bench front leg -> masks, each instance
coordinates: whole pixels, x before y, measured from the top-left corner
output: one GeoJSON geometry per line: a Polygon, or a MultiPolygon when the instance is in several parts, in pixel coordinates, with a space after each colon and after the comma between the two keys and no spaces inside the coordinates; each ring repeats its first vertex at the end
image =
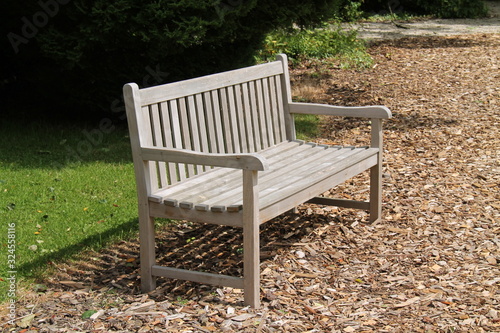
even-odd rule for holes
{"type": "Polygon", "coordinates": [[[382,174],[383,152],[383,142],[382,119],[371,119],[371,147],[379,149],[377,164],[370,169],[370,222],[375,223],[379,222],[382,216],[382,174]]]}
{"type": "Polygon", "coordinates": [[[156,264],[155,243],[155,235],[154,218],[149,215],[149,209],[146,203],[139,207],[139,226],[140,248],[141,291],[144,293],[150,292],[156,288],[156,279],[152,274],[152,266],[156,264]]]}
{"type": "Polygon", "coordinates": [[[258,172],[254,170],[243,170],[243,233],[244,289],[244,304],[256,308],[260,308],[260,248],[259,229],[258,184],[258,172]]]}

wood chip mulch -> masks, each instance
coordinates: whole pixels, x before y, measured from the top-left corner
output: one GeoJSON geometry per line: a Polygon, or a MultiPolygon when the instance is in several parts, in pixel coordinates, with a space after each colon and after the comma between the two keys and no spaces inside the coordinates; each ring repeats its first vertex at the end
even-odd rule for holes
{"type": "MultiPolygon", "coordinates": [[[[24,290],[17,304],[19,319],[14,326],[5,326],[3,331],[30,332],[439,332],[500,332],[500,34],[405,39],[372,44],[370,51],[376,61],[373,68],[366,70],[349,70],[313,63],[292,69],[295,93],[301,99],[340,105],[382,104],[391,108],[395,117],[385,123],[384,218],[380,224],[369,225],[366,212],[310,205],[300,207],[298,213],[286,214],[262,226],[262,308],[257,310],[242,306],[242,291],[171,280],[158,280],[158,289],[146,296],[138,292],[138,240],[123,241],[99,252],[86,253],[84,259],[56,265],[54,275],[30,290],[24,290]]],[[[241,273],[241,234],[231,228],[181,223],[164,225],[158,235],[160,260],[179,265],[234,274],[241,273]]],[[[321,142],[350,145],[366,145],[368,131],[367,120],[323,118],[321,142]]],[[[345,198],[366,199],[368,179],[364,174],[335,189],[332,194],[345,198]]]]}

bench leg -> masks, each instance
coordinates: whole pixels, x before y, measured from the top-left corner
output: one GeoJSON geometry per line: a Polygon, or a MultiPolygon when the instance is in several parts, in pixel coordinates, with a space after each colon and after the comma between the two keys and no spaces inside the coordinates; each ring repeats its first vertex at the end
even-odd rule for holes
{"type": "Polygon", "coordinates": [[[257,175],[257,171],[247,170],[243,170],[243,231],[244,275],[244,303],[254,308],[260,308],[260,251],[259,228],[258,191],[257,186],[258,180],[257,175]]]}
{"type": "Polygon", "coordinates": [[[144,293],[150,292],[156,288],[156,280],[152,274],[152,266],[155,265],[155,241],[154,218],[151,217],[145,212],[139,215],[140,248],[141,290],[144,293]]]}
{"type": "Polygon", "coordinates": [[[379,222],[382,216],[382,174],[383,152],[383,142],[382,119],[371,119],[372,128],[371,135],[371,146],[379,149],[377,164],[370,169],[370,222],[375,223],[379,222]]]}
{"type": "Polygon", "coordinates": [[[380,221],[382,214],[382,182],[381,165],[380,163],[370,169],[370,223],[377,223],[380,221]]]}

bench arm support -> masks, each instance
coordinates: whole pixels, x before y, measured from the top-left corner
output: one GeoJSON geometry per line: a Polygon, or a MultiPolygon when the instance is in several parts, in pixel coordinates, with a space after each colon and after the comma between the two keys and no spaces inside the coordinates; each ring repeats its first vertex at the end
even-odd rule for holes
{"type": "Polygon", "coordinates": [[[183,149],[174,149],[159,147],[143,147],[141,150],[142,159],[146,161],[162,161],[167,162],[191,164],[212,166],[219,167],[224,167],[238,169],[262,171],[267,170],[269,166],[267,160],[259,154],[253,153],[228,154],[204,153],[183,149]]]}
{"type": "Polygon", "coordinates": [[[359,117],[375,119],[388,119],[392,117],[391,111],[387,108],[383,106],[348,107],[339,106],[335,106],[324,104],[307,103],[291,102],[289,106],[290,113],[310,114],[319,115],[341,116],[346,117],[359,117]]]}

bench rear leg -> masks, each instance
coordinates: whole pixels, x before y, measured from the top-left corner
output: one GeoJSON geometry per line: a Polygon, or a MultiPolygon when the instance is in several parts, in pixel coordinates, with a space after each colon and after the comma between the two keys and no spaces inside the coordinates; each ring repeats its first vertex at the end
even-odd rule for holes
{"type": "Polygon", "coordinates": [[[259,220],[257,178],[257,171],[249,170],[243,170],[243,252],[244,270],[244,303],[254,308],[260,308],[260,250],[259,227],[259,220]]]}
{"type": "Polygon", "coordinates": [[[141,290],[144,293],[150,292],[156,288],[156,278],[152,274],[152,267],[155,263],[155,241],[154,218],[145,213],[139,213],[140,250],[141,290]]]}
{"type": "Polygon", "coordinates": [[[370,200],[369,198],[370,204],[370,223],[376,223],[380,221],[382,214],[382,184],[381,165],[377,164],[370,169],[370,200]]]}

